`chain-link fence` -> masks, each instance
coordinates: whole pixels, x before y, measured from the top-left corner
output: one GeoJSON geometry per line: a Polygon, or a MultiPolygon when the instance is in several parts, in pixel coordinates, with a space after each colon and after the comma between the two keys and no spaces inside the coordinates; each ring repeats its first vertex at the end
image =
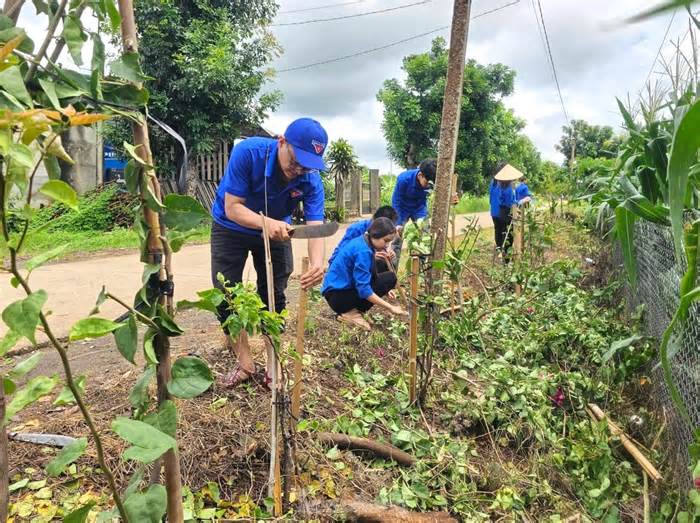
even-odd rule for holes
{"type": "MultiPolygon", "coordinates": [[[[635,227],[635,255],[638,267],[637,288],[627,288],[628,302],[631,307],[644,306],[643,324],[647,334],[660,340],[678,306],[679,283],[685,270],[685,259],[680,268],[675,258],[673,241],[670,228],[639,220],[635,227]]],[[[700,427],[700,308],[697,303],[691,310],[687,321],[674,332],[675,343],[670,346],[670,359],[673,376],[694,425],[700,427]]],[[[674,477],[682,486],[690,482],[688,446],[692,441],[692,430],[677,413],[664,381],[660,365],[655,363],[653,374],[657,404],[666,416],[667,428],[663,438],[671,464],[674,477]]],[[[621,256],[617,248],[617,259],[621,264],[621,256]]]]}

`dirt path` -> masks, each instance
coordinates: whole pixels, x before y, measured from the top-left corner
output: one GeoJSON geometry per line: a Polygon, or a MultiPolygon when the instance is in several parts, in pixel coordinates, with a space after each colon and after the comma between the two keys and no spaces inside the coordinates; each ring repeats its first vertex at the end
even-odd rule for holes
{"type": "MultiPolygon", "coordinates": [[[[136,252],[127,254],[93,258],[70,262],[47,265],[33,272],[30,281],[33,289],[45,289],[50,296],[44,311],[52,311],[49,320],[52,328],[59,337],[67,336],[71,326],[77,321],[89,314],[103,285],[112,293],[130,302],[138,290],[142,268],[136,252]]],[[[173,269],[175,276],[177,300],[196,298],[196,292],[211,287],[210,274],[210,244],[185,246],[173,259],[173,269]]],[[[14,301],[25,297],[22,291],[11,288],[9,275],[2,273],[0,277],[0,311],[14,301]]],[[[306,255],[305,240],[293,240],[295,272],[293,276],[298,274],[302,257],[306,255]]],[[[102,306],[100,316],[113,319],[124,311],[111,301],[102,306]]],[[[345,225],[333,236],[326,240],[326,258],[330,255],[344,234],[345,225]]],[[[489,212],[474,214],[481,228],[492,227],[489,212]]],[[[243,274],[245,279],[254,281],[256,276],[250,257],[243,274]]],[[[465,225],[469,215],[459,215],[457,225],[458,231],[465,225]]],[[[4,335],[7,329],[0,321],[0,335],[4,335]]],[[[40,343],[47,339],[40,332],[36,339],[40,343]]]]}

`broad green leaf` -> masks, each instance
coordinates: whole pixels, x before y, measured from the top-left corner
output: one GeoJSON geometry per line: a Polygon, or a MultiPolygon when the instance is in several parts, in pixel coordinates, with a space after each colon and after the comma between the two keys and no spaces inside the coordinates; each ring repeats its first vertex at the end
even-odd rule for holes
{"type": "Polygon", "coordinates": [[[48,180],[38,191],[56,201],[61,203],[74,210],[78,210],[78,198],[75,190],[66,183],[60,180],[48,180]]]}
{"type": "Polygon", "coordinates": [[[9,492],[11,493],[17,490],[19,490],[26,487],[27,486],[29,482],[29,478],[24,478],[10,485],[9,486],[9,492]]]}
{"type": "Polygon", "coordinates": [[[3,424],[14,417],[19,411],[44,396],[48,395],[53,389],[56,383],[56,379],[43,376],[37,376],[29,381],[24,387],[16,392],[7,406],[6,417],[3,424]]]}
{"type": "Polygon", "coordinates": [[[170,400],[166,400],[159,406],[158,411],[150,414],[144,417],[144,422],[145,422],[172,437],[175,438],[177,426],[177,412],[175,404],[170,400]]]}
{"type": "Polygon", "coordinates": [[[27,106],[33,107],[31,98],[25,86],[22,75],[18,66],[12,66],[0,72],[0,86],[12,96],[19,101],[27,106]]]}
{"type": "Polygon", "coordinates": [[[4,393],[6,397],[14,393],[16,389],[16,383],[9,378],[7,377],[6,377],[2,379],[3,383],[2,384],[4,392],[4,393]]]}
{"type": "Polygon", "coordinates": [[[642,21],[659,15],[678,8],[684,8],[690,4],[693,0],[667,0],[667,1],[657,5],[627,19],[626,22],[631,23],[642,21]]]}
{"type": "Polygon", "coordinates": [[[637,267],[634,248],[634,227],[635,215],[622,206],[615,209],[616,223],[616,232],[622,249],[624,262],[629,281],[633,288],[636,288],[637,272],[637,267]]]}
{"type": "Polygon", "coordinates": [[[33,293],[29,296],[21,300],[12,303],[2,312],[2,318],[6,325],[13,331],[25,337],[34,344],[36,344],[35,335],[36,328],[39,322],[41,309],[45,303],[48,297],[45,291],[40,290],[33,293]]]}
{"type": "Polygon", "coordinates": [[[124,504],[128,517],[129,521],[144,523],[160,523],[164,517],[167,507],[167,496],[165,487],[161,485],[152,485],[143,493],[134,493],[125,500],[124,504]]]}
{"type": "Polygon", "coordinates": [[[171,380],[167,386],[170,393],[176,397],[186,399],[193,398],[204,392],[212,385],[213,381],[211,372],[206,363],[199,358],[195,357],[181,357],[173,364],[171,372],[171,380]]]}
{"type": "Polygon", "coordinates": [[[91,66],[92,70],[97,72],[100,78],[103,76],[104,67],[105,59],[105,47],[98,33],[92,33],[93,47],[93,53],[91,66]]]}
{"type": "Polygon", "coordinates": [[[41,359],[43,353],[37,352],[32,355],[26,359],[19,363],[12,369],[8,372],[8,377],[13,380],[19,379],[34,369],[41,359]]]}
{"type": "MultiPolygon", "coordinates": [[[[71,404],[76,402],[75,398],[70,388],[66,385],[61,392],[58,397],[54,400],[53,404],[57,406],[61,406],[71,404]]],[[[81,395],[84,393],[86,381],[86,375],[82,375],[74,379],[74,382],[79,391],[81,395]]]]}
{"type": "Polygon", "coordinates": [[[21,35],[25,35],[21,42],[17,48],[21,51],[27,53],[32,54],[34,50],[34,43],[30,38],[26,37],[25,31],[19,27],[15,27],[14,22],[4,15],[2,15],[2,21],[0,21],[0,43],[6,44],[21,35]]]}
{"type": "Polygon", "coordinates": [[[189,196],[172,193],[165,196],[164,203],[166,209],[163,216],[164,221],[169,228],[181,231],[186,231],[195,228],[208,218],[209,214],[203,206],[195,199],[189,196]]]}
{"type": "Polygon", "coordinates": [[[143,146],[133,146],[127,142],[123,142],[123,147],[136,162],[144,166],[149,166],[139,155],[137,151],[138,147],[139,148],[143,146]]]}
{"type": "Polygon", "coordinates": [[[689,190],[688,183],[690,167],[698,161],[698,150],[700,146],[700,101],[694,103],[683,117],[676,129],[672,144],[668,168],[669,202],[670,214],[676,257],[679,262],[682,258],[683,218],[686,196],[689,190]]]}
{"type": "Polygon", "coordinates": [[[120,328],[124,324],[115,322],[107,319],[96,317],[90,317],[79,320],[71,328],[69,337],[70,341],[75,341],[83,339],[101,337],[120,328]]]}
{"type": "Polygon", "coordinates": [[[217,307],[224,301],[225,297],[224,293],[219,289],[214,288],[203,291],[199,291],[197,294],[201,298],[197,301],[180,300],[177,304],[177,310],[183,310],[194,308],[209,311],[216,314],[217,312],[217,307]]]}
{"type": "Polygon", "coordinates": [[[145,463],[150,463],[159,457],[168,450],[176,447],[175,439],[150,425],[144,422],[122,417],[117,417],[112,424],[112,430],[123,439],[132,445],[123,454],[123,459],[131,459],[145,463]]]}
{"type": "Polygon", "coordinates": [[[132,314],[123,326],[114,331],[114,337],[118,350],[127,361],[134,363],[134,357],[137,349],[138,339],[138,335],[137,324],[134,315],[132,314]]]}
{"type": "Polygon", "coordinates": [[[94,502],[91,502],[73,511],[64,517],[63,523],[84,523],[95,504],[94,502]]]}
{"type": "Polygon", "coordinates": [[[186,232],[181,232],[174,230],[169,229],[166,234],[167,238],[166,238],[172,252],[177,253],[181,249],[184,244],[186,240],[195,235],[197,231],[193,230],[186,232]]]}
{"type": "Polygon", "coordinates": [[[156,212],[161,212],[166,210],[165,206],[153,192],[151,188],[151,185],[144,180],[145,191],[143,187],[142,189],[144,201],[145,205],[150,209],[156,212]]]}
{"type": "Polygon", "coordinates": [[[64,252],[68,244],[63,244],[42,253],[29,260],[25,265],[25,269],[30,273],[44,264],[49,261],[57,257],[64,252]]]}
{"type": "Polygon", "coordinates": [[[158,325],[161,331],[168,337],[175,337],[184,333],[184,331],[170,316],[162,306],[158,305],[158,315],[154,318],[154,322],[158,325]]]}
{"type": "Polygon", "coordinates": [[[105,0],[105,5],[108,17],[109,17],[111,29],[115,33],[119,30],[121,22],[121,17],[118,9],[114,0],[105,0]]]}
{"type": "Polygon", "coordinates": [[[31,168],[34,167],[34,160],[32,152],[26,145],[19,143],[14,143],[10,145],[9,155],[13,161],[27,168],[31,168]]]}
{"type": "Polygon", "coordinates": [[[155,338],[158,333],[155,329],[149,327],[144,335],[144,356],[146,360],[149,364],[158,365],[158,358],[155,350],[154,341],[155,338]]]}
{"type": "Polygon", "coordinates": [[[11,348],[15,346],[18,341],[22,338],[22,335],[12,330],[9,330],[0,341],[0,357],[4,356],[11,348]]]}
{"type": "Polygon", "coordinates": [[[602,359],[604,364],[606,362],[620,350],[628,347],[645,339],[645,336],[637,335],[632,336],[612,343],[609,349],[605,354],[602,359]]]}
{"type": "Polygon", "coordinates": [[[56,92],[56,88],[54,82],[41,78],[39,78],[38,82],[49,100],[54,108],[58,110],[61,106],[56,92]]]}
{"type": "Polygon", "coordinates": [[[139,57],[138,53],[128,52],[123,54],[120,58],[110,64],[110,68],[111,74],[137,84],[142,82],[146,78],[142,71],[139,61],[139,57]]]}
{"type": "Polygon", "coordinates": [[[130,392],[128,398],[131,405],[135,408],[141,408],[148,404],[149,400],[148,388],[155,375],[155,366],[149,366],[139,378],[130,392]]]}
{"type": "Polygon", "coordinates": [[[61,173],[60,166],[58,160],[55,156],[46,156],[43,161],[49,180],[60,180],[61,173]]]}
{"type": "Polygon", "coordinates": [[[125,167],[124,173],[124,177],[127,189],[131,194],[137,194],[140,184],[140,177],[142,165],[132,158],[127,163],[125,167]]]}
{"type": "Polygon", "coordinates": [[[84,43],[87,39],[87,35],[83,31],[80,21],[73,13],[64,18],[63,29],[62,35],[68,47],[70,53],[76,65],[81,66],[83,62],[82,59],[82,48],[84,43]]]}
{"type": "Polygon", "coordinates": [[[63,448],[47,466],[46,471],[49,476],[54,477],[63,473],[66,467],[78,459],[85,451],[87,447],[87,439],[83,437],[70,444],[63,448]]]}

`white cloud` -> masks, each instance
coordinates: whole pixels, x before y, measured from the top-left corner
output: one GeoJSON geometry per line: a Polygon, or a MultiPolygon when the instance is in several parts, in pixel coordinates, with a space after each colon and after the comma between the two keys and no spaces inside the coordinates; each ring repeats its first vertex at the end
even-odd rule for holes
{"type": "MultiPolygon", "coordinates": [[[[619,125],[615,96],[625,98],[628,92],[635,93],[642,87],[665,31],[670,15],[631,25],[623,24],[621,20],[648,7],[646,0],[591,0],[583,4],[560,0],[540,0],[565,104],[570,118],[582,118],[597,124],[619,125]]],[[[279,74],[273,87],[283,91],[286,100],[269,122],[281,129],[293,118],[303,115],[314,115],[326,126],[331,138],[345,137],[354,144],[362,162],[386,170],[390,169],[381,128],[381,106],[376,100],[376,93],[387,78],[402,78],[401,65],[404,56],[427,51],[432,38],[438,34],[449,36],[447,30],[374,53],[309,69],[279,74]]],[[[483,63],[503,63],[517,71],[515,93],[505,101],[521,117],[527,120],[526,132],[546,157],[560,162],[562,156],[553,149],[565,122],[535,20],[532,0],[521,0],[518,4],[473,20],[470,29],[467,56],[483,63]]],[[[286,51],[274,65],[279,69],[302,65],[377,47],[449,24],[452,6],[451,0],[434,0],[426,4],[392,12],[334,22],[272,28],[286,51]]],[[[364,12],[411,3],[407,0],[370,0],[353,5],[278,16],[276,22],[289,22],[364,12]]],[[[337,3],[330,0],[281,0],[281,11],[337,3]]],[[[668,34],[672,38],[686,31],[687,17],[680,9],[668,34]]],[[[472,16],[509,2],[477,0],[472,7],[472,16]]],[[[671,53],[668,44],[663,53],[671,53]]]]}

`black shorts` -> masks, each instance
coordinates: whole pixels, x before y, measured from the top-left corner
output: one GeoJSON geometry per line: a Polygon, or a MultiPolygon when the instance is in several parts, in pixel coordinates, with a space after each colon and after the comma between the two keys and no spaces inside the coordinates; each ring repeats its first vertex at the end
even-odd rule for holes
{"type": "MultiPolygon", "coordinates": [[[[265,256],[262,234],[254,235],[233,231],[213,221],[211,237],[211,275],[213,285],[217,288],[222,288],[217,278],[217,273],[221,273],[231,285],[242,282],[243,272],[249,253],[252,254],[254,266],[257,276],[257,292],[266,305],[268,301],[265,256]]],[[[278,313],[286,308],[286,298],[285,293],[289,278],[293,271],[293,257],[291,241],[270,241],[274,287],[275,309],[278,313]]],[[[222,324],[230,314],[225,304],[219,307],[218,316],[219,320],[222,324]]]]}

